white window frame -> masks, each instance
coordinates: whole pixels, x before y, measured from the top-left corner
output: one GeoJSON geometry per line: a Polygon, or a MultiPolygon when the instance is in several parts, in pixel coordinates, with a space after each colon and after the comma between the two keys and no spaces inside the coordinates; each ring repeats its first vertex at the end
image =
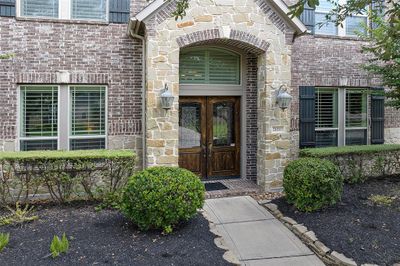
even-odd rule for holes
{"type": "Polygon", "coordinates": [[[54,17],[43,17],[39,16],[35,17],[31,16],[23,16],[22,13],[22,6],[21,1],[23,0],[16,0],[16,15],[17,17],[28,18],[36,18],[53,20],[56,19],[64,20],[81,21],[86,21],[99,22],[108,23],[109,21],[109,0],[105,0],[106,2],[106,13],[105,20],[95,19],[76,19],[72,18],[72,0],[59,0],[59,8],[58,13],[59,17],[58,18],[54,17]]]}
{"type": "MultiPolygon", "coordinates": [[[[351,37],[357,37],[356,35],[352,34],[348,34],[346,31],[346,19],[342,22],[342,26],[336,26],[337,32],[336,30],[336,34],[332,34],[314,33],[317,35],[327,35],[332,36],[351,37]]],[[[330,12],[328,11],[323,9],[319,9],[318,6],[315,9],[315,13],[322,13],[327,14],[330,12]]],[[[358,14],[356,15],[351,16],[354,17],[360,17],[367,18],[367,26],[369,22],[367,14],[358,14]]],[[[346,4],[347,0],[338,0],[338,3],[342,5],[346,4]]],[[[316,24],[318,23],[315,23],[314,27],[318,27],[316,24]]]]}
{"type": "Polygon", "coordinates": [[[68,85],[68,102],[67,100],[68,108],[68,139],[67,143],[68,147],[68,150],[70,150],[70,144],[72,139],[97,139],[104,138],[105,140],[105,149],[108,149],[107,133],[108,131],[108,90],[107,86],[103,85],[68,85]],[[105,122],[105,134],[103,135],[93,135],[73,136],[72,133],[72,111],[71,92],[71,87],[104,87],[105,91],[105,116],[104,114],[105,122]]]}
{"type": "Polygon", "coordinates": [[[369,121],[370,113],[370,106],[368,94],[367,93],[366,106],[366,127],[354,127],[350,128],[346,127],[346,90],[364,90],[368,91],[368,88],[361,87],[359,88],[354,88],[346,87],[348,88],[338,87],[316,87],[316,88],[337,90],[338,99],[337,104],[338,104],[337,108],[338,112],[338,124],[337,128],[315,128],[315,132],[322,131],[337,130],[337,146],[346,146],[346,130],[366,130],[366,136],[367,138],[366,145],[370,144],[370,119],[369,121]]]}
{"type": "Polygon", "coordinates": [[[62,146],[67,148],[63,150],[70,150],[70,139],[86,139],[105,138],[105,148],[103,149],[108,149],[108,86],[104,85],[94,84],[89,84],[81,85],[77,84],[73,85],[40,84],[24,84],[17,87],[17,134],[17,151],[21,151],[21,141],[26,140],[57,140],[57,150],[61,150],[62,146]],[[57,136],[53,137],[22,137],[22,131],[23,115],[21,111],[22,110],[21,91],[22,87],[27,87],[41,87],[45,86],[52,87],[57,87],[58,96],[57,103],[57,136]],[[75,86],[82,87],[104,87],[105,91],[105,135],[76,136],[72,136],[71,131],[71,113],[70,88],[75,86]],[[61,132],[61,123],[67,123],[67,132],[61,132]],[[62,91],[67,91],[67,99],[62,98],[62,91]],[[61,110],[66,107],[68,111],[62,114],[61,110]],[[66,141],[63,141],[63,137],[67,136],[66,141]]]}

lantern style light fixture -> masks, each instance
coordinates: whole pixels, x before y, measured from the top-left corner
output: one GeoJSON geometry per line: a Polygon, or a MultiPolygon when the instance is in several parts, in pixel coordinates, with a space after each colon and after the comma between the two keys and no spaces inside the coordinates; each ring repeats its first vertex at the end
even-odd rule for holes
{"type": "Polygon", "coordinates": [[[161,95],[161,106],[162,108],[167,110],[172,108],[174,99],[174,97],[171,92],[170,92],[167,84],[165,84],[164,90],[161,95]]]}
{"type": "Polygon", "coordinates": [[[277,92],[276,101],[277,104],[283,111],[289,107],[293,97],[287,92],[288,88],[286,85],[281,85],[278,90],[277,92]]]}

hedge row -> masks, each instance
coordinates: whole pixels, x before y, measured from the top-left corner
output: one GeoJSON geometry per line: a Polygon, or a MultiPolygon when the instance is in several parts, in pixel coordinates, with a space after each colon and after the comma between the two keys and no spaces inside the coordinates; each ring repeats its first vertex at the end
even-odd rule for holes
{"type": "Polygon", "coordinates": [[[380,145],[372,145],[352,146],[336,147],[322,148],[304,149],[300,151],[300,157],[307,157],[327,159],[337,165],[341,173],[347,182],[352,183],[362,182],[371,177],[380,177],[400,174],[400,145],[394,144],[384,144],[380,145]]]}
{"type": "Polygon", "coordinates": [[[74,199],[88,199],[92,200],[102,198],[108,194],[113,193],[125,185],[129,177],[134,173],[135,167],[136,156],[133,151],[127,150],[90,150],[88,151],[43,151],[21,152],[0,152],[0,204],[5,204],[28,200],[36,196],[45,194],[50,196],[54,201],[61,203],[74,199]]]}

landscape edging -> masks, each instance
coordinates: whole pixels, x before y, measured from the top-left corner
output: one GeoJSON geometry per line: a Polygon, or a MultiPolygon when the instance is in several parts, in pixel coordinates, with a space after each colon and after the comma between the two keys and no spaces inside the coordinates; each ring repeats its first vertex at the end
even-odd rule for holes
{"type": "MultiPolygon", "coordinates": [[[[279,210],[277,205],[272,203],[268,200],[264,201],[259,201],[258,203],[269,211],[290,230],[304,242],[309,248],[313,250],[318,257],[325,263],[328,265],[351,266],[357,266],[357,263],[353,259],[349,258],[342,254],[329,248],[316,237],[315,233],[302,224],[297,223],[294,219],[284,216],[279,210]]],[[[372,266],[377,264],[364,264],[361,266],[372,266]]]]}

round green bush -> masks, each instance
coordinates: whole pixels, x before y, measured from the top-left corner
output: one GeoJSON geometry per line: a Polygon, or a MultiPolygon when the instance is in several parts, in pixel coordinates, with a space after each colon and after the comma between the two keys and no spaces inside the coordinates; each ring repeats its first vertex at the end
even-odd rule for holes
{"type": "Polygon", "coordinates": [[[286,167],[284,171],[283,185],[287,201],[295,206],[298,210],[302,211],[311,212],[334,204],[341,199],[343,188],[343,178],[337,166],[327,160],[312,158],[301,158],[291,162],[286,167]]]}
{"type": "Polygon", "coordinates": [[[166,233],[172,232],[173,227],[177,225],[179,222],[186,221],[196,215],[198,209],[204,205],[205,190],[204,186],[197,175],[185,169],[174,167],[152,167],[138,173],[130,178],[123,192],[121,204],[121,211],[129,218],[142,230],[157,229],[161,229],[166,233]]]}

